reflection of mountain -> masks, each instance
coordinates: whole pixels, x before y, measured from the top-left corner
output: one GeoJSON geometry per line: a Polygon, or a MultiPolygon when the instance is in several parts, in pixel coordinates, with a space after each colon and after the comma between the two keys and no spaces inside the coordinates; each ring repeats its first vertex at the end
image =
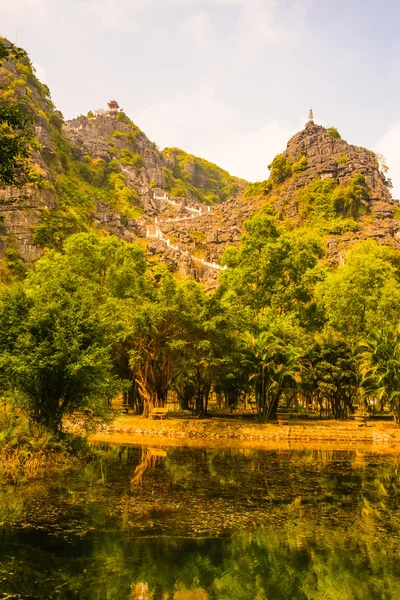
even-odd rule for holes
{"type": "Polygon", "coordinates": [[[91,600],[135,598],[136,590],[143,591],[153,600],[220,600],[279,599],[313,600],[328,598],[333,600],[396,599],[400,597],[399,503],[398,456],[383,457],[352,452],[269,452],[169,449],[167,458],[137,447],[108,447],[107,458],[49,484],[43,483],[13,490],[22,512],[0,516],[23,524],[23,528],[9,525],[3,527],[0,539],[0,562],[4,578],[0,582],[0,593],[27,597],[91,600]],[[130,484],[132,469],[141,463],[150,456],[149,468],[143,474],[142,485],[134,488],[130,484]],[[233,532],[224,531],[225,523],[233,532]]]}

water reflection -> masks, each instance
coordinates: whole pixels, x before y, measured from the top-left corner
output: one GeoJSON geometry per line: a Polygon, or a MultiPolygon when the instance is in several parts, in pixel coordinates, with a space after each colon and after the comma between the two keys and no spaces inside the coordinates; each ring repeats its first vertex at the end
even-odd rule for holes
{"type": "Polygon", "coordinates": [[[144,446],[142,448],[142,454],[140,462],[135,468],[134,475],[131,480],[131,485],[138,485],[143,483],[143,476],[146,471],[150,468],[154,469],[156,466],[159,459],[167,457],[167,452],[163,449],[144,446]]]}
{"type": "Polygon", "coordinates": [[[305,452],[219,451],[179,448],[110,447],[102,459],[57,480],[18,488],[5,487],[0,492],[0,594],[14,598],[105,600],[240,600],[321,599],[344,600],[400,598],[400,536],[399,457],[362,454],[356,452],[316,451],[305,452]]]}

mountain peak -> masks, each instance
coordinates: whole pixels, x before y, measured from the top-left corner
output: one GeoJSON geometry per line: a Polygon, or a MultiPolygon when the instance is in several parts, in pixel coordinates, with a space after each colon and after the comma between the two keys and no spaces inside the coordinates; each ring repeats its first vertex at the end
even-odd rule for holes
{"type": "Polygon", "coordinates": [[[385,175],[380,171],[378,158],[375,153],[362,147],[349,144],[343,139],[337,129],[333,127],[326,128],[309,121],[303,130],[295,134],[288,142],[284,155],[289,160],[295,164],[302,160],[304,167],[298,171],[297,176],[296,187],[306,185],[316,177],[335,179],[340,184],[347,184],[356,173],[364,176],[372,198],[390,202],[392,201],[391,195],[385,175]]]}

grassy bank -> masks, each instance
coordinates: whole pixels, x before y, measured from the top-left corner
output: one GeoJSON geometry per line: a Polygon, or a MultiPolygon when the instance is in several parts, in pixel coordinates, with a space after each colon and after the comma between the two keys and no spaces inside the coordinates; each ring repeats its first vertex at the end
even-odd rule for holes
{"type": "Polygon", "coordinates": [[[206,420],[178,419],[152,420],[133,416],[122,416],[90,438],[94,441],[101,442],[143,444],[156,444],[194,446],[269,448],[305,447],[330,447],[340,449],[364,447],[373,451],[400,452],[400,429],[391,422],[371,421],[366,425],[361,426],[354,421],[335,421],[291,420],[287,426],[281,426],[275,423],[263,424],[219,418],[206,420]]]}
{"type": "Polygon", "coordinates": [[[44,476],[48,476],[51,471],[69,468],[79,460],[87,459],[91,451],[85,439],[71,434],[56,436],[37,424],[31,422],[23,412],[3,408],[0,414],[0,484],[11,483],[21,483],[44,476]]]}

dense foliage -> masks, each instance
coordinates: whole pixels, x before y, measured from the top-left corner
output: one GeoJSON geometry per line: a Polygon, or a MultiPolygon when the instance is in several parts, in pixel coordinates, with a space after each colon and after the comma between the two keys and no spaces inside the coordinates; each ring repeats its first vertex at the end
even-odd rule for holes
{"type": "Polygon", "coordinates": [[[163,157],[166,164],[164,168],[164,172],[166,183],[166,188],[171,197],[179,197],[192,198],[198,201],[210,204],[219,203],[238,194],[246,185],[245,181],[232,176],[227,172],[216,165],[210,162],[187,153],[177,148],[168,148],[163,151],[163,157]]]}
{"type": "Polygon", "coordinates": [[[292,231],[277,226],[274,217],[265,209],[248,221],[240,249],[227,249],[223,260],[228,266],[215,293],[208,293],[195,281],[178,279],[164,266],[148,266],[142,249],[112,237],[101,238],[93,232],[71,235],[61,251],[48,251],[22,283],[6,286],[0,304],[0,375],[4,398],[27,409],[34,420],[56,431],[61,427],[63,416],[85,408],[95,418],[105,418],[111,398],[120,390],[132,408],[147,416],[154,406],[164,406],[170,392],[174,390],[184,410],[190,408],[199,416],[205,415],[211,393],[217,394],[230,408],[244,398],[253,404],[261,422],[275,417],[277,409],[301,402],[327,408],[339,419],[363,405],[373,411],[387,406],[399,419],[400,407],[397,359],[400,343],[392,331],[400,316],[400,266],[398,253],[371,241],[360,243],[349,252],[345,263],[332,270],[324,263],[322,243],[308,231],[300,229],[292,231]]]}
{"type": "Polygon", "coordinates": [[[323,233],[340,233],[357,230],[358,226],[356,220],[360,215],[368,213],[368,191],[365,179],[362,175],[355,175],[347,185],[338,184],[337,180],[316,178],[308,185],[298,190],[295,197],[298,208],[298,214],[303,224],[309,225],[323,233]]]}

